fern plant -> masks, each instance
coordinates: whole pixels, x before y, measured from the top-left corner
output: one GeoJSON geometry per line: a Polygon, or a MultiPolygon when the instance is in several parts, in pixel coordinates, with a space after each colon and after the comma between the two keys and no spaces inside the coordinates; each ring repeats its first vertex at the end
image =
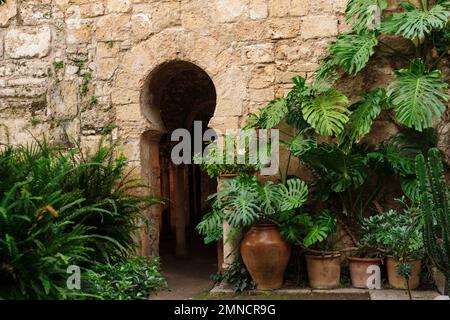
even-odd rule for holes
{"type": "Polygon", "coordinates": [[[132,192],[145,187],[140,182],[129,178],[125,171],[126,158],[115,155],[115,147],[105,147],[101,145],[93,155],[85,155],[80,149],[64,150],[43,140],[26,146],[4,147],[0,152],[0,232],[0,298],[23,299],[58,299],[72,297],[75,293],[66,288],[67,266],[74,264],[83,267],[90,267],[96,261],[105,262],[124,261],[133,253],[136,245],[134,236],[141,218],[141,210],[160,201],[132,192]]]}
{"type": "Polygon", "coordinates": [[[421,197],[420,203],[425,224],[424,229],[424,240],[426,251],[433,261],[436,267],[445,275],[447,280],[445,294],[449,295],[450,283],[450,200],[449,187],[445,180],[444,172],[441,155],[437,149],[431,149],[429,152],[429,159],[426,163],[423,154],[418,155],[416,159],[417,164],[416,169],[420,187],[421,197]]]}

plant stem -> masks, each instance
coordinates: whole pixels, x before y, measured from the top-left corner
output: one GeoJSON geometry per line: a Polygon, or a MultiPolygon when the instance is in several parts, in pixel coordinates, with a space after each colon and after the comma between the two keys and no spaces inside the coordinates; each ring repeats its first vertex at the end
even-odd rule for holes
{"type": "Polygon", "coordinates": [[[405,277],[407,290],[408,292],[409,300],[412,300],[412,295],[409,283],[409,278],[406,279],[405,277]]]}
{"type": "Polygon", "coordinates": [[[437,58],[435,62],[430,66],[429,71],[432,71],[442,60],[447,54],[448,52],[449,49],[450,51],[450,46],[446,48],[441,55],[437,58]]]}
{"type": "Polygon", "coordinates": [[[293,154],[289,153],[289,155],[287,163],[285,170],[285,173],[284,178],[282,178],[283,185],[286,182],[288,174],[290,164],[291,160],[291,155],[293,154]]]}
{"type": "Polygon", "coordinates": [[[424,11],[425,11],[425,7],[423,1],[424,0],[419,0],[420,6],[420,8],[424,11]]]}

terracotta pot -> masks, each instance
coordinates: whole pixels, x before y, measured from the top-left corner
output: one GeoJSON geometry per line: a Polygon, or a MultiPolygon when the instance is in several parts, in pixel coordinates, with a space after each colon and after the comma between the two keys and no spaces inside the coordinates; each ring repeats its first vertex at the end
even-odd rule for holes
{"type": "MultiPolygon", "coordinates": [[[[407,289],[406,286],[405,279],[396,272],[397,267],[399,263],[391,256],[387,256],[386,258],[387,272],[389,284],[396,289],[407,289]]],[[[408,261],[412,266],[412,272],[409,281],[409,286],[411,290],[416,288],[420,286],[420,282],[421,260],[408,261]]]]}
{"type": "Polygon", "coordinates": [[[447,280],[444,274],[435,267],[432,268],[433,273],[433,277],[435,282],[436,287],[439,293],[443,294],[442,295],[446,294],[445,290],[446,288],[447,280]]]}
{"type": "Polygon", "coordinates": [[[277,226],[272,224],[261,224],[252,226],[243,239],[240,247],[241,253],[244,263],[257,286],[258,290],[272,290],[280,288],[283,283],[284,274],[290,257],[291,247],[282,237],[277,226]]]}
{"type": "Polygon", "coordinates": [[[340,277],[340,271],[341,253],[329,253],[331,254],[317,255],[306,255],[307,268],[309,283],[312,288],[319,289],[330,289],[339,287],[340,277]]]}
{"type": "Polygon", "coordinates": [[[367,288],[367,281],[371,273],[367,273],[368,268],[373,265],[380,266],[381,262],[381,258],[366,258],[348,257],[350,275],[353,287],[358,288],[367,288]]]}

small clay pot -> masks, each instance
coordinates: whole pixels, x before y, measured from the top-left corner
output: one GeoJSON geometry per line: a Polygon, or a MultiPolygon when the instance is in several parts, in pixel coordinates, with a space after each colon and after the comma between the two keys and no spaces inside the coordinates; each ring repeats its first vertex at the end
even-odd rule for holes
{"type": "Polygon", "coordinates": [[[309,277],[309,283],[312,288],[319,289],[331,289],[339,287],[341,264],[340,266],[341,258],[341,254],[337,252],[333,253],[328,253],[321,255],[313,255],[307,254],[306,256],[308,279],[309,277]]]}
{"type": "Polygon", "coordinates": [[[379,267],[381,263],[381,258],[366,258],[348,257],[349,268],[351,280],[352,282],[352,286],[356,288],[367,288],[367,281],[369,277],[373,274],[367,272],[369,267],[374,265],[379,267]]]}
{"type": "Polygon", "coordinates": [[[271,290],[278,289],[282,286],[285,271],[290,258],[291,250],[291,246],[282,238],[278,227],[273,224],[259,224],[251,227],[242,240],[240,248],[243,261],[256,285],[258,290],[271,290]]]}
{"type": "MultiPolygon", "coordinates": [[[[393,256],[387,256],[386,259],[387,271],[388,279],[390,286],[396,289],[400,289],[407,290],[406,283],[404,278],[398,274],[396,270],[399,262],[395,260],[393,256]]],[[[420,284],[421,260],[416,260],[412,261],[407,261],[412,265],[412,270],[410,278],[408,282],[411,290],[416,289],[420,284]]]]}

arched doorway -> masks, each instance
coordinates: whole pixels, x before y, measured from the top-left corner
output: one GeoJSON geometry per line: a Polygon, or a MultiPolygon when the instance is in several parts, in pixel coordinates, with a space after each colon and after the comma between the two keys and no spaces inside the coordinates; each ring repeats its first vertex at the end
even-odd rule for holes
{"type": "Polygon", "coordinates": [[[194,259],[203,265],[207,265],[213,273],[217,268],[217,249],[213,246],[205,246],[202,240],[195,231],[195,227],[206,212],[206,199],[209,194],[216,191],[216,181],[210,178],[195,165],[175,165],[171,159],[171,152],[174,145],[179,142],[171,142],[171,133],[177,129],[185,129],[190,131],[192,139],[194,138],[194,121],[200,127],[201,137],[214,113],[216,105],[216,90],[210,77],[199,67],[189,62],[183,61],[171,61],[158,66],[151,74],[145,89],[143,99],[144,107],[148,117],[159,122],[154,126],[162,129],[144,133],[150,150],[149,161],[150,172],[157,177],[150,178],[150,183],[158,195],[165,200],[165,204],[159,210],[159,251],[164,267],[170,270],[175,263],[180,269],[180,260],[185,261],[194,259]]]}

